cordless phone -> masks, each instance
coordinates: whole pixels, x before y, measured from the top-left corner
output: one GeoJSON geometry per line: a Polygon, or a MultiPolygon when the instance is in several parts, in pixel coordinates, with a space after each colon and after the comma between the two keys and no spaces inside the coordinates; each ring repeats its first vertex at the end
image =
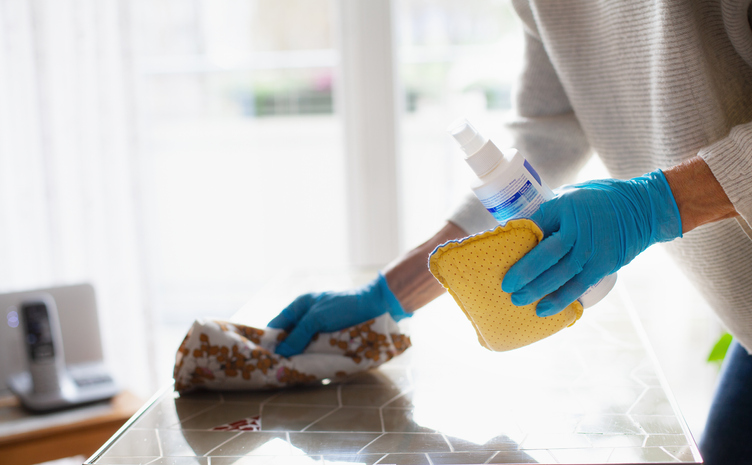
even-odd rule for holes
{"type": "MultiPolygon", "coordinates": [[[[120,390],[102,362],[81,363],[68,366],[65,361],[60,320],[55,300],[48,292],[38,292],[26,296],[15,305],[21,325],[21,338],[26,350],[26,358],[28,369],[11,375],[7,381],[8,388],[17,395],[23,406],[35,411],[46,411],[99,401],[113,397],[120,390]]],[[[77,343],[86,343],[86,339],[80,339],[77,343]]]]}
{"type": "Polygon", "coordinates": [[[65,375],[65,366],[62,339],[57,311],[54,300],[42,297],[31,301],[26,301],[21,304],[20,313],[23,326],[29,366],[33,385],[33,391],[37,394],[60,391],[65,375]]]}

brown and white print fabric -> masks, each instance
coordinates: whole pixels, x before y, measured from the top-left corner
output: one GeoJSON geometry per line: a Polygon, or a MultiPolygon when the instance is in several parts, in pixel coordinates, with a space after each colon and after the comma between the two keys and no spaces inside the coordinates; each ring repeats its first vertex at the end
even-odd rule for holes
{"type": "Polygon", "coordinates": [[[410,337],[402,333],[399,326],[387,313],[367,322],[337,332],[317,334],[302,354],[287,358],[274,354],[275,346],[287,336],[284,330],[268,328],[259,329],[240,324],[207,319],[195,321],[178,350],[174,371],[175,389],[182,393],[199,388],[222,390],[251,390],[272,389],[316,382],[323,379],[336,379],[374,368],[402,353],[411,345],[410,337]]]}

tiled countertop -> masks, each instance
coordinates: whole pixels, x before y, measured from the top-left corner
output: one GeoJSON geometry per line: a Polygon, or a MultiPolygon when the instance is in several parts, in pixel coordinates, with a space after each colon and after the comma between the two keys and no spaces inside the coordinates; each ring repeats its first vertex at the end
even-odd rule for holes
{"type": "Polygon", "coordinates": [[[447,295],[426,307],[409,321],[413,348],[376,370],[358,375],[343,382],[279,391],[257,392],[205,392],[179,396],[167,387],[86,464],[184,464],[223,465],[355,463],[361,464],[528,463],[700,463],[700,455],[657,366],[623,290],[619,286],[572,327],[530,346],[505,353],[492,353],[479,346],[469,322],[447,295]]]}

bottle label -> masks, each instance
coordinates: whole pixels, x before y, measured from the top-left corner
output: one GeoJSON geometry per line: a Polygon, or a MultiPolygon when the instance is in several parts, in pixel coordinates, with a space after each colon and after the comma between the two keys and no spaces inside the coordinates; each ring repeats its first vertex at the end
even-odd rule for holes
{"type": "Polygon", "coordinates": [[[544,201],[543,197],[529,179],[525,176],[518,176],[504,188],[492,196],[481,200],[483,204],[499,223],[504,223],[509,220],[515,218],[530,217],[544,201]]]}
{"type": "Polygon", "coordinates": [[[523,163],[523,165],[538,183],[538,185],[542,185],[542,182],[540,177],[531,164],[525,159],[523,163]]]}

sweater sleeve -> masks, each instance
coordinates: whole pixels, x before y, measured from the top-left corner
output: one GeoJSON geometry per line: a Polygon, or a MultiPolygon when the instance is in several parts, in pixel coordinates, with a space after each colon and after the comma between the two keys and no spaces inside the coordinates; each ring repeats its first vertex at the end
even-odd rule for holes
{"type": "Polygon", "coordinates": [[[728,135],[700,151],[699,155],[704,159],[719,182],[737,211],[748,224],[752,226],[752,122],[735,126],[728,135]]]}
{"type": "MultiPolygon", "coordinates": [[[[514,115],[506,125],[514,145],[536,169],[550,187],[554,188],[574,181],[577,174],[591,154],[589,144],[575,115],[565,91],[538,35],[533,14],[526,0],[514,1],[514,6],[523,24],[525,50],[523,66],[513,93],[514,115]]],[[[494,227],[497,223],[474,196],[469,196],[461,202],[448,219],[470,234],[494,227]]]]}
{"type": "MultiPolygon", "coordinates": [[[[752,221],[752,122],[746,122],[732,127],[728,135],[700,150],[699,154],[706,162],[736,209],[746,223],[741,225],[750,237],[752,221]]],[[[726,33],[737,54],[742,58],[748,67],[752,68],[752,0],[732,0],[722,2],[721,9],[726,33]]],[[[749,113],[749,108],[737,111],[742,114],[749,113]]]]}
{"type": "Polygon", "coordinates": [[[530,7],[528,0],[514,0],[513,5],[523,24],[524,38],[524,55],[523,67],[514,91],[514,117],[506,126],[510,132],[515,145],[543,177],[548,185],[553,188],[573,182],[580,170],[592,154],[589,143],[580,125],[566,92],[552,63],[538,32],[534,13],[530,7]]]}

